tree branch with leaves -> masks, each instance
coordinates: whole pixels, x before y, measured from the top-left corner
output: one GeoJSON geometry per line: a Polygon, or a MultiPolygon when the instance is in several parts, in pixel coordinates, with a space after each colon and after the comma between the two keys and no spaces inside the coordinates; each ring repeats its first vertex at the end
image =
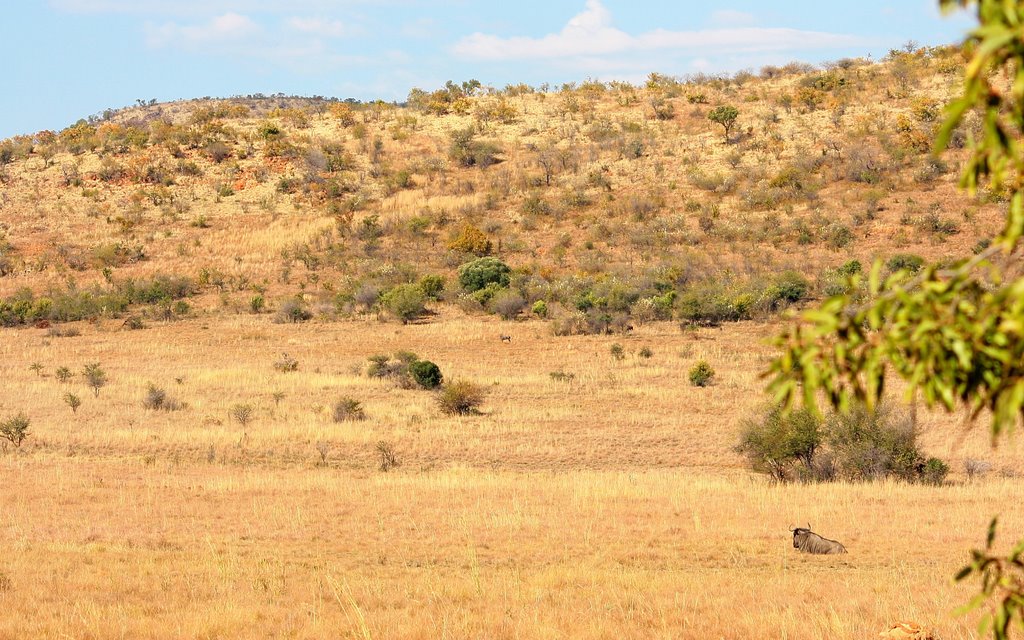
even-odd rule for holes
{"type": "MultiPolygon", "coordinates": [[[[966,406],[976,419],[985,409],[991,412],[990,430],[993,441],[1013,430],[1024,416],[1024,278],[1020,277],[1021,239],[1024,234],[1024,158],[1020,142],[1024,133],[1024,2],[1012,0],[938,0],[942,10],[972,9],[979,23],[962,44],[969,56],[961,95],[947,106],[945,119],[936,136],[935,154],[944,152],[952,136],[972,111],[980,116],[980,135],[969,137],[969,154],[960,186],[973,196],[982,187],[1006,196],[1008,203],[1004,227],[988,250],[945,269],[929,265],[917,278],[900,271],[883,280],[881,262],[876,262],[868,278],[851,276],[847,293],[829,298],[818,308],[807,312],[775,339],[781,351],[764,376],[771,378],[768,389],[789,409],[799,402],[818,413],[819,397],[838,410],[847,410],[855,400],[874,408],[886,390],[888,378],[894,375],[905,380],[908,399],[919,393],[928,407],[940,407],[950,412],[966,406]]],[[[982,590],[966,609],[989,603],[992,612],[982,619],[982,634],[991,630],[997,640],[1007,639],[1014,620],[1024,629],[1024,543],[1019,543],[1005,559],[990,554],[996,525],[992,522],[985,551],[974,551],[972,562],[956,578],[978,575],[982,580],[982,590]]]]}

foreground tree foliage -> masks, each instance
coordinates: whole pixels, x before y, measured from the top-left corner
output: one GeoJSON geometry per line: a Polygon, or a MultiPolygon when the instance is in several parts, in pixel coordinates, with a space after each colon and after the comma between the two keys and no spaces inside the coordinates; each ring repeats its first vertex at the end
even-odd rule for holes
{"type": "MultiPolygon", "coordinates": [[[[990,409],[993,443],[1002,434],[1013,431],[1024,414],[1024,278],[1020,277],[1020,240],[1024,230],[1024,161],[1020,142],[1024,127],[1024,3],[1010,0],[938,0],[942,9],[973,8],[980,23],[963,44],[971,59],[966,68],[962,96],[949,105],[935,143],[935,152],[943,152],[969,112],[977,111],[982,125],[979,138],[968,140],[971,151],[960,184],[973,196],[981,186],[1009,201],[1005,227],[988,249],[947,269],[929,264],[913,279],[901,271],[883,280],[881,263],[876,263],[867,279],[852,275],[847,292],[830,298],[819,308],[808,312],[776,340],[784,352],[771,364],[769,389],[790,408],[801,396],[805,406],[817,413],[819,394],[840,411],[847,411],[855,399],[872,408],[881,400],[890,372],[906,380],[908,398],[920,393],[928,407],[941,406],[950,412],[963,405],[976,417],[990,409]]],[[[976,574],[982,577],[982,591],[968,607],[976,608],[995,598],[982,622],[982,634],[991,629],[995,638],[1007,638],[1013,625],[1024,629],[1024,581],[1020,580],[1022,544],[1004,559],[989,555],[996,524],[991,524],[988,549],[974,554],[974,561],[957,576],[959,580],[976,574]]]]}

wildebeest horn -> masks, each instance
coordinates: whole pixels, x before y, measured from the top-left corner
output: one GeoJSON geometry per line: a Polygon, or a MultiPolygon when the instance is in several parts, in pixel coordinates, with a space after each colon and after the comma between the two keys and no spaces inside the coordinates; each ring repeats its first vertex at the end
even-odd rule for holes
{"type": "Polygon", "coordinates": [[[811,525],[808,521],[807,525],[808,523],[808,528],[809,530],[812,529],[811,525]]]}
{"type": "Polygon", "coordinates": [[[791,526],[789,529],[790,532],[794,532],[795,531],[795,527],[791,526]]]}

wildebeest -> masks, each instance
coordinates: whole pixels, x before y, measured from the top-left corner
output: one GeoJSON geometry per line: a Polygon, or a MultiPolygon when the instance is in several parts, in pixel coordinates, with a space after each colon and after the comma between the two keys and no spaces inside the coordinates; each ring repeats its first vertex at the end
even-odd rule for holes
{"type": "Polygon", "coordinates": [[[820,554],[845,554],[847,551],[844,545],[837,541],[825,538],[813,532],[808,523],[808,528],[792,528],[790,529],[793,534],[793,547],[803,553],[820,554]]]}

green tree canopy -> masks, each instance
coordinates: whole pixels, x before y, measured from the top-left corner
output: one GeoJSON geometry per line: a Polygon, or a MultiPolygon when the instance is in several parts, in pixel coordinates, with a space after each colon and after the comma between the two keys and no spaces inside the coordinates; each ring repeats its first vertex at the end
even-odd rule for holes
{"type": "Polygon", "coordinates": [[[730,105],[724,105],[715,108],[708,113],[708,119],[723,126],[725,133],[725,140],[727,144],[729,140],[729,134],[739,115],[739,111],[734,107],[730,105]]]}

